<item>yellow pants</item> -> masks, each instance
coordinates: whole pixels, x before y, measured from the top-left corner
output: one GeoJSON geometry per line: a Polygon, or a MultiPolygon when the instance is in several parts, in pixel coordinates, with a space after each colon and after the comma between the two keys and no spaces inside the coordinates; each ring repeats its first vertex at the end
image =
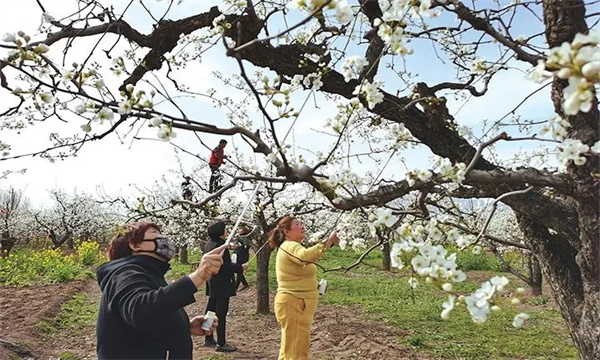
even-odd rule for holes
{"type": "Polygon", "coordinates": [[[304,360],[308,359],[310,347],[310,328],[312,324],[317,306],[318,299],[305,299],[297,298],[292,295],[284,293],[277,293],[274,306],[276,318],[281,328],[281,342],[279,356],[278,360],[304,360]]]}

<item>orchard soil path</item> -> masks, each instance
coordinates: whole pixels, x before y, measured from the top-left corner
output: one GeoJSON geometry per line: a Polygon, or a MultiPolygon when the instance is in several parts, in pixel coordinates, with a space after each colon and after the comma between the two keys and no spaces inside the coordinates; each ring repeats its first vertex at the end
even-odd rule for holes
{"type": "MultiPolygon", "coordinates": [[[[62,284],[26,287],[24,288],[0,287],[0,339],[12,343],[27,346],[35,359],[58,359],[62,354],[71,353],[73,359],[95,359],[95,324],[83,324],[75,336],[70,330],[62,330],[52,335],[40,334],[35,325],[40,321],[57,315],[64,303],[78,293],[86,292],[91,306],[97,306],[100,296],[100,290],[93,280],[87,281],[74,281],[62,284]]],[[[337,307],[319,304],[311,336],[311,359],[317,360],[376,359],[425,359],[427,355],[413,352],[403,339],[408,334],[400,330],[383,324],[375,319],[366,317],[358,307],[337,307]]],[[[280,336],[278,325],[273,314],[261,315],[255,313],[255,288],[251,287],[232,298],[228,320],[228,343],[238,347],[238,351],[230,354],[218,353],[214,349],[203,346],[203,338],[194,337],[194,359],[277,359],[280,336]]],[[[191,316],[203,313],[206,299],[198,292],[197,302],[186,309],[191,316]]],[[[0,345],[0,359],[19,359],[14,352],[0,345]]]]}

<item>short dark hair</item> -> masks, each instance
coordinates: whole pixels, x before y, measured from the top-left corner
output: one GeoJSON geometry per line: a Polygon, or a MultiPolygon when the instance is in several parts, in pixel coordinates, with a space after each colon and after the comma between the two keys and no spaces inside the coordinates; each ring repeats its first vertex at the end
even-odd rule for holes
{"type": "Polygon", "coordinates": [[[219,142],[219,144],[227,144],[228,143],[226,139],[221,139],[219,142]]]}
{"type": "Polygon", "coordinates": [[[226,224],[224,220],[217,220],[215,221],[214,221],[208,226],[207,231],[209,237],[222,237],[225,232],[226,224]]]}
{"type": "Polygon", "coordinates": [[[132,254],[132,251],[128,244],[139,244],[143,241],[146,231],[151,228],[161,231],[160,227],[156,224],[151,222],[138,222],[132,224],[126,225],[119,228],[115,237],[110,241],[109,245],[108,254],[109,260],[113,260],[128,256],[132,254]]]}

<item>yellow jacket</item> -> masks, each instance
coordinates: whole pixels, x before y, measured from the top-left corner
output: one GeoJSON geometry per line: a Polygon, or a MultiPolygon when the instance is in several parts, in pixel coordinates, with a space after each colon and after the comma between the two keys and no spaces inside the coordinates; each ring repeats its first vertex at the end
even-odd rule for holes
{"type": "Polygon", "coordinates": [[[278,286],[277,292],[290,294],[298,298],[309,299],[315,299],[319,297],[317,288],[318,284],[316,274],[316,266],[311,262],[316,262],[322,255],[326,248],[324,244],[320,243],[309,248],[304,248],[300,243],[293,241],[284,241],[281,245],[277,253],[276,262],[276,275],[278,286]]]}

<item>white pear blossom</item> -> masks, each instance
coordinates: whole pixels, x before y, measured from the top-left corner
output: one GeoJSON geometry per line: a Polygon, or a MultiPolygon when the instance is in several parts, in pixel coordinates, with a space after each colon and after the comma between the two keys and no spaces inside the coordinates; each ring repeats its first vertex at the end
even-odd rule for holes
{"type": "Polygon", "coordinates": [[[47,104],[51,104],[54,103],[54,99],[53,95],[49,92],[44,92],[39,95],[40,99],[41,100],[45,103],[47,104]]]}
{"type": "Polygon", "coordinates": [[[456,241],[455,241],[457,245],[460,249],[464,249],[466,248],[473,242],[474,238],[473,236],[469,235],[468,236],[460,235],[456,241]]]}
{"type": "Polygon", "coordinates": [[[472,250],[472,253],[475,255],[480,255],[482,251],[482,247],[478,245],[475,245],[472,250]]]}
{"type": "Polygon", "coordinates": [[[413,277],[411,277],[410,279],[409,277],[408,283],[411,288],[414,289],[418,287],[418,280],[413,277]]]}
{"type": "Polygon", "coordinates": [[[569,85],[564,90],[563,98],[564,96],[563,109],[567,115],[575,115],[580,111],[588,113],[591,110],[594,97],[593,93],[594,89],[593,84],[582,78],[576,77],[569,77],[569,85]]]}
{"type": "Polygon", "coordinates": [[[273,153],[269,153],[267,156],[268,161],[272,162],[270,163],[275,163],[277,160],[277,156],[273,153]]]}
{"type": "Polygon", "coordinates": [[[86,112],[87,108],[85,102],[78,104],[75,108],[75,112],[78,114],[82,114],[86,112]]]}
{"type": "Polygon", "coordinates": [[[376,210],[375,214],[377,218],[376,219],[373,223],[373,225],[377,227],[378,226],[383,225],[386,227],[390,227],[395,224],[398,220],[398,217],[392,214],[392,210],[390,209],[385,208],[381,208],[376,210]]]}
{"type": "Polygon", "coordinates": [[[172,127],[165,124],[161,124],[158,130],[158,137],[164,141],[169,141],[174,138],[176,137],[176,133],[173,131],[172,127]]]}
{"type": "Polygon", "coordinates": [[[347,3],[345,0],[340,0],[336,2],[336,19],[341,23],[346,23],[350,22],[353,18],[354,14],[351,8],[347,3]]]}
{"type": "Polygon", "coordinates": [[[368,65],[368,61],[364,57],[360,56],[352,56],[347,58],[342,68],[342,73],[346,82],[351,81],[349,80],[358,78],[364,67],[368,65]]]}
{"type": "Polygon", "coordinates": [[[55,18],[51,15],[45,12],[42,15],[42,20],[49,23],[55,21],[55,18]]]}
{"type": "Polygon", "coordinates": [[[296,75],[295,74],[291,81],[291,85],[293,86],[297,86],[303,83],[303,80],[304,76],[299,74],[296,75]]]}
{"type": "Polygon", "coordinates": [[[38,54],[40,54],[47,53],[50,49],[48,45],[42,43],[37,45],[34,48],[34,52],[38,54]]]}
{"type": "Polygon", "coordinates": [[[94,120],[98,121],[101,123],[106,120],[110,121],[114,119],[114,115],[113,111],[109,108],[108,107],[104,107],[98,111],[94,117],[94,120]]]}
{"type": "Polygon", "coordinates": [[[443,303],[442,306],[444,309],[441,314],[442,319],[447,320],[449,319],[449,314],[450,312],[454,307],[456,295],[449,295],[448,300],[443,303]]]}
{"type": "Polygon", "coordinates": [[[131,102],[127,101],[124,101],[120,103],[119,102],[118,113],[122,115],[131,113],[133,108],[131,102]]]}
{"type": "Polygon", "coordinates": [[[447,292],[452,291],[452,284],[450,283],[445,283],[442,285],[442,289],[447,292]]]}
{"type": "Polygon", "coordinates": [[[512,325],[516,328],[520,328],[524,325],[525,321],[529,319],[530,317],[528,314],[524,313],[518,313],[514,318],[512,325]]]}
{"type": "Polygon", "coordinates": [[[402,247],[400,243],[394,243],[390,251],[391,265],[391,266],[396,268],[401,269],[405,266],[404,265],[401,259],[402,249],[402,247]]]}
{"type": "Polygon", "coordinates": [[[372,110],[375,106],[383,101],[384,97],[383,93],[378,88],[384,84],[379,80],[375,79],[372,83],[365,81],[361,84],[356,86],[354,92],[353,90],[353,95],[363,95],[368,104],[368,108],[372,110]]]}
{"type": "Polygon", "coordinates": [[[433,173],[431,171],[427,170],[419,170],[417,173],[417,178],[422,181],[428,181],[433,175],[433,173]]]}
{"type": "Polygon", "coordinates": [[[597,141],[590,149],[593,153],[598,154],[600,154],[600,141],[597,141]]]}
{"type": "Polygon", "coordinates": [[[83,130],[85,133],[89,133],[92,129],[90,124],[89,123],[87,124],[81,125],[82,132],[83,130]]]}
{"type": "Polygon", "coordinates": [[[63,69],[62,72],[62,79],[61,77],[62,82],[66,83],[72,81],[74,77],[74,72],[70,70],[63,69]]]}
{"type": "Polygon", "coordinates": [[[540,83],[546,80],[552,76],[551,72],[546,70],[546,63],[542,60],[538,60],[538,64],[530,71],[529,76],[530,79],[535,82],[540,83]]]}
{"type": "Polygon", "coordinates": [[[564,165],[568,165],[569,161],[573,161],[577,165],[582,165],[587,160],[582,155],[586,153],[590,150],[589,146],[585,145],[580,140],[576,139],[566,139],[560,146],[559,150],[558,159],[560,163],[564,165]]]}
{"type": "Polygon", "coordinates": [[[473,62],[471,66],[471,72],[475,74],[484,74],[487,72],[488,68],[486,64],[485,59],[480,58],[473,61],[473,62]]]}
{"type": "Polygon", "coordinates": [[[11,33],[5,33],[2,38],[3,42],[15,42],[17,38],[16,38],[15,34],[11,33]]]}
{"type": "Polygon", "coordinates": [[[361,252],[366,249],[368,244],[366,240],[363,238],[357,237],[359,238],[355,238],[352,243],[352,249],[356,252],[358,253],[361,252]]]}
{"type": "Polygon", "coordinates": [[[150,126],[153,127],[159,126],[163,123],[163,119],[162,115],[160,115],[158,116],[152,117],[150,120],[150,126]]]}

